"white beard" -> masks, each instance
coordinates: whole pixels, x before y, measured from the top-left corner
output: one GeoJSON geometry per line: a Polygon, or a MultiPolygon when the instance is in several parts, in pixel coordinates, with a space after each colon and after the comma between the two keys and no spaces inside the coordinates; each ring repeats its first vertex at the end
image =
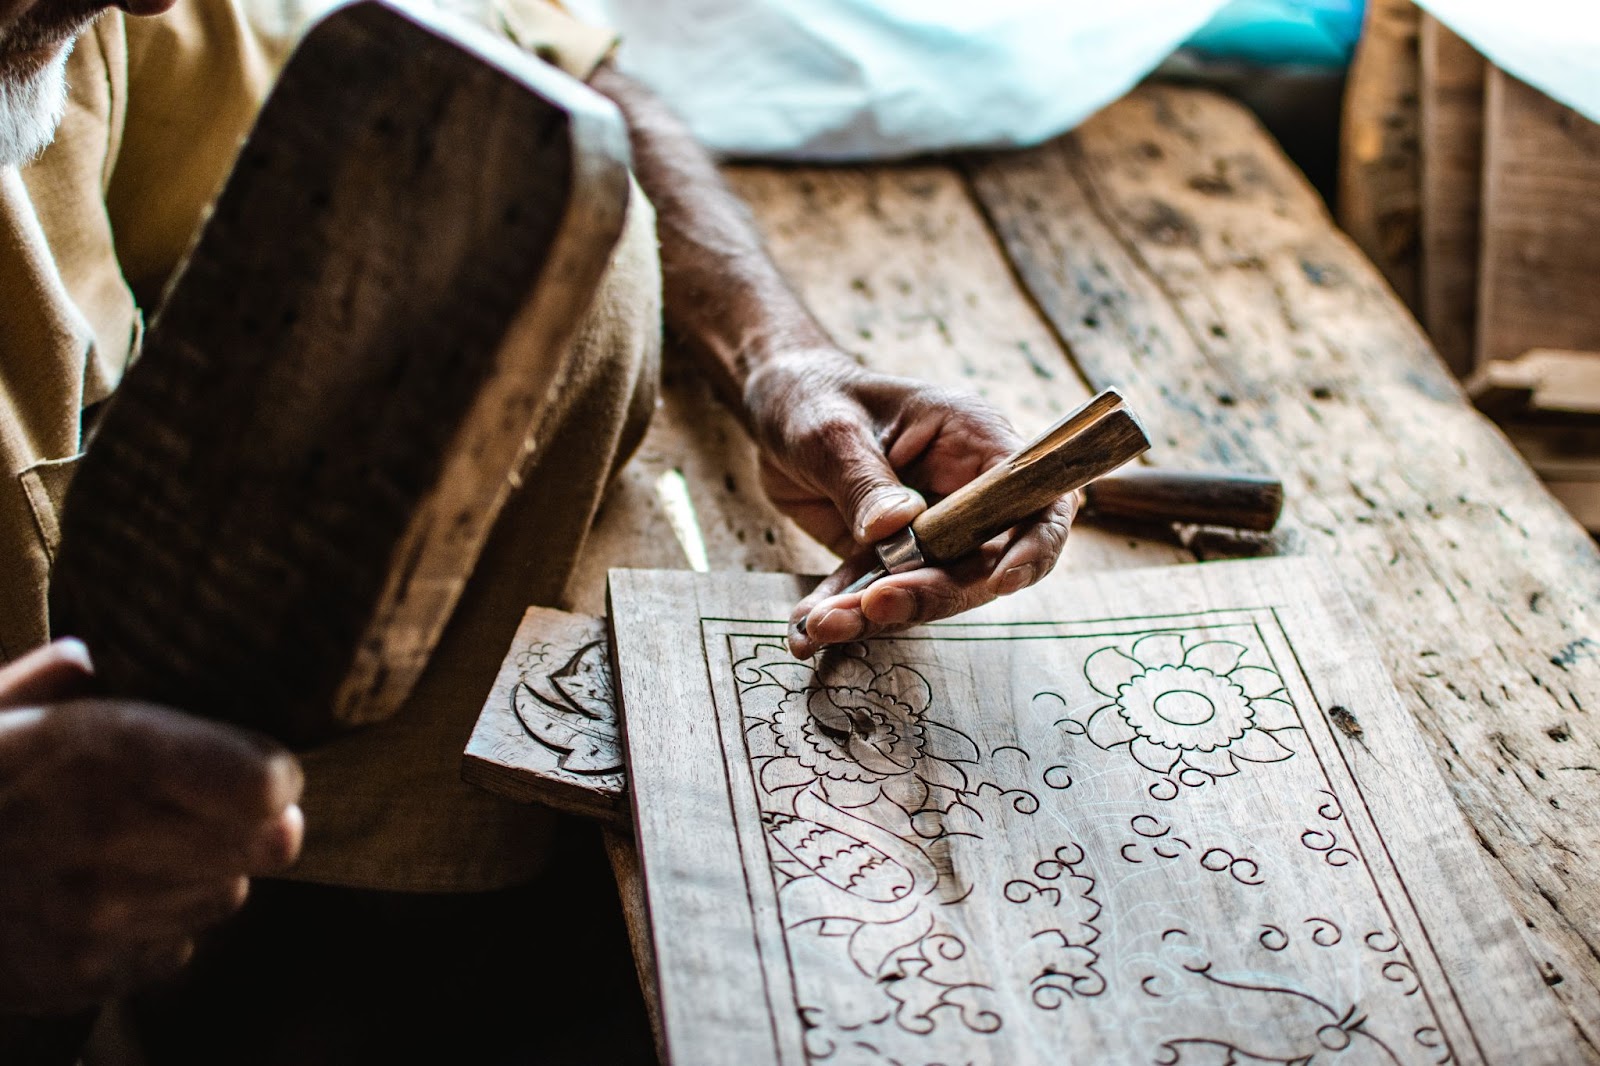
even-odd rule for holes
{"type": "Polygon", "coordinates": [[[32,161],[50,144],[65,113],[68,96],[65,67],[71,48],[69,43],[54,60],[36,72],[23,76],[0,74],[0,166],[22,166],[32,161]]]}

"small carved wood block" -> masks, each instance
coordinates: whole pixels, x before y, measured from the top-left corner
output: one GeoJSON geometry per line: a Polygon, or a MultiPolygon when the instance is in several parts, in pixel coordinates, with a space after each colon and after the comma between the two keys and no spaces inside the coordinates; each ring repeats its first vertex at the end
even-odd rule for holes
{"type": "Polygon", "coordinates": [[[540,803],[572,813],[628,824],[628,805],[606,622],[602,619],[536,607],[526,612],[464,753],[462,778],[514,800],[540,803]]]}
{"type": "Polygon", "coordinates": [[[681,1066],[944,1063],[1032,1066],[1069,1062],[1195,1066],[1226,1063],[1549,1064],[1583,1061],[1578,1037],[1554,1006],[1472,839],[1331,570],[1312,559],[1271,559],[1055,579],[967,616],[797,662],[786,652],[784,619],[805,581],[778,575],[611,571],[618,690],[628,725],[627,760],[660,984],[668,1060],[681,1066]]]}

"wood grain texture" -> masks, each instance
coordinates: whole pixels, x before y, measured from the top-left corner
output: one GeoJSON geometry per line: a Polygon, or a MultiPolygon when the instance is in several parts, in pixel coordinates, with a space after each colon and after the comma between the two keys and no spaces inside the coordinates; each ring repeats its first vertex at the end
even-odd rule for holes
{"type": "Polygon", "coordinates": [[[1594,543],[1550,496],[1494,427],[1467,405],[1459,387],[1373,269],[1329,223],[1314,193],[1240,108],[1213,95],[1147,86],[1060,142],[977,165],[973,182],[1020,276],[1092,382],[1116,382],[1154,429],[1153,461],[1276,471],[1285,480],[1287,507],[1278,538],[1287,550],[1324,553],[1337,561],[1381,654],[1520,917],[1550,989],[1591,1045],[1600,1035],[1600,890],[1585,857],[1600,853],[1600,812],[1592,801],[1600,738],[1590,721],[1600,673],[1593,635],[1600,562],[1594,543]]]}
{"type": "Polygon", "coordinates": [[[619,720],[613,690],[610,644],[604,619],[534,607],[524,616],[465,750],[461,775],[465,780],[520,802],[537,802],[560,810],[614,822],[626,821],[627,809],[619,720]]]}
{"type": "Polygon", "coordinates": [[[562,371],[561,353],[594,291],[622,225],[627,199],[626,148],[616,111],[599,97],[483,30],[452,22],[431,23],[371,1],[342,9],[312,30],[292,57],[136,362],[105,412],[68,498],[52,591],[53,629],[86,639],[107,690],[220,715],[299,743],[394,712],[409,690],[445,624],[531,440],[530,431],[562,371]]]}
{"type": "MultiPolygon", "coordinates": [[[[1062,143],[976,166],[971,184],[994,224],[990,232],[957,173],[938,165],[836,170],[733,168],[729,176],[765,230],[774,254],[838,338],[869,364],[977,387],[1021,424],[1041,425],[1089,395],[1078,375],[1120,387],[1149,421],[1159,464],[1283,473],[1289,504],[1277,543],[1285,550],[1318,550],[1350,562],[1368,581],[1349,586],[1388,666],[1524,925],[1524,934],[1553,994],[1586,1039],[1600,1032],[1600,895],[1584,858],[1600,848],[1588,766],[1600,765],[1600,746],[1586,710],[1600,676],[1591,630],[1598,571],[1593,547],[1463,396],[1413,324],[1260,128],[1234,105],[1214,96],[1146,86],[1062,143]]],[[[696,438],[684,464],[692,494],[712,534],[746,514],[751,481],[723,482],[747,444],[732,424],[729,434],[696,438]]],[[[1174,543],[1077,528],[1063,567],[1081,572],[1192,558],[1174,543]]],[[[811,572],[780,536],[768,543],[757,526],[748,541],[707,539],[711,565],[811,572]]],[[[669,526],[642,522],[610,544],[612,566],[675,547],[669,526]]],[[[584,596],[603,610],[594,566],[584,596]]],[[[1552,455],[1589,448],[1553,441],[1552,455]]],[[[672,418],[702,417],[687,403],[672,418]]]]}
{"type": "Polygon", "coordinates": [[[604,827],[602,833],[604,846],[617,884],[627,932],[635,963],[636,971],[649,1016],[655,1045],[659,1056],[664,1056],[665,1042],[660,1009],[660,995],[650,921],[643,886],[643,875],[630,821],[629,828],[604,827]]]}
{"type": "Polygon", "coordinates": [[[1487,74],[1480,283],[1478,298],[1478,360],[1513,357],[1532,348],[1600,350],[1600,317],[1593,313],[1592,298],[1600,282],[1600,126],[1495,68],[1487,74]]]}
{"type": "Polygon", "coordinates": [[[1476,363],[1476,338],[1486,62],[1476,50],[1425,12],[1421,23],[1420,142],[1420,299],[1417,310],[1439,353],[1458,377],[1465,377],[1476,363]]]}
{"type": "Polygon", "coordinates": [[[1348,72],[1341,125],[1338,208],[1340,224],[1378,268],[1407,307],[1418,307],[1420,156],[1419,150],[1420,12],[1413,0],[1368,0],[1361,37],[1348,72]]]}
{"type": "Polygon", "coordinates": [[[1328,566],[1291,558],[1056,579],[961,618],[797,664],[782,644],[787,608],[806,583],[788,576],[614,571],[611,584],[617,663],[670,1062],[704,1064],[888,1062],[1057,1063],[1064,1055],[1095,1062],[1308,1061],[1348,1049],[1356,1062],[1571,1063],[1580,1041],[1549,996],[1421,739],[1328,566]]]}

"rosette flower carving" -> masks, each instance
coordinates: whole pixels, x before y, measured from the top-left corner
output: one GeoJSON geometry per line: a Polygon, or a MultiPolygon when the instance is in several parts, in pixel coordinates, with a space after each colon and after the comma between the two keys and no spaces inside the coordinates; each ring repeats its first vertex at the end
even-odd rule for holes
{"type": "Polygon", "coordinates": [[[747,746],[763,793],[777,799],[813,784],[831,806],[852,810],[888,800],[908,816],[927,810],[946,810],[971,788],[965,767],[976,763],[979,753],[970,738],[927,717],[932,697],[926,681],[914,670],[899,664],[874,664],[857,645],[827,658],[814,670],[783,658],[783,649],[760,646],[753,657],[735,665],[743,682],[759,682],[744,690],[747,746]]]}

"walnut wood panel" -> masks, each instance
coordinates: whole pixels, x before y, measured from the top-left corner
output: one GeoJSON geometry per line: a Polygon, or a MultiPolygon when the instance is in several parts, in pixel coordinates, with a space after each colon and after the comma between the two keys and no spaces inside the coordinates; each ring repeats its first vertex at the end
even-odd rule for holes
{"type": "Polygon", "coordinates": [[[1592,623],[1600,566],[1595,546],[1488,422],[1468,406],[1456,382],[1369,263],[1333,228],[1314,193],[1241,109],[1211,94],[1147,86],[1061,142],[976,165],[973,182],[1022,279],[1092,382],[1116,382],[1154,429],[1153,461],[1270,468],[1286,480],[1285,547],[1333,558],[1393,677],[1520,918],[1548,986],[1590,1045],[1600,1033],[1600,892],[1589,857],[1600,853],[1600,813],[1593,801],[1600,737],[1590,720],[1600,674],[1592,623]]]}
{"type": "Polygon", "coordinates": [[[1579,1043],[1522,946],[1516,924],[1330,567],[1288,558],[1139,571],[1055,581],[958,619],[796,663],[783,644],[787,608],[806,583],[790,576],[613,571],[611,585],[617,667],[669,1062],[693,1065],[954,1062],[1019,1066],[1064,1062],[1308,1062],[1328,1056],[1383,1063],[1570,1063],[1579,1043]]]}

